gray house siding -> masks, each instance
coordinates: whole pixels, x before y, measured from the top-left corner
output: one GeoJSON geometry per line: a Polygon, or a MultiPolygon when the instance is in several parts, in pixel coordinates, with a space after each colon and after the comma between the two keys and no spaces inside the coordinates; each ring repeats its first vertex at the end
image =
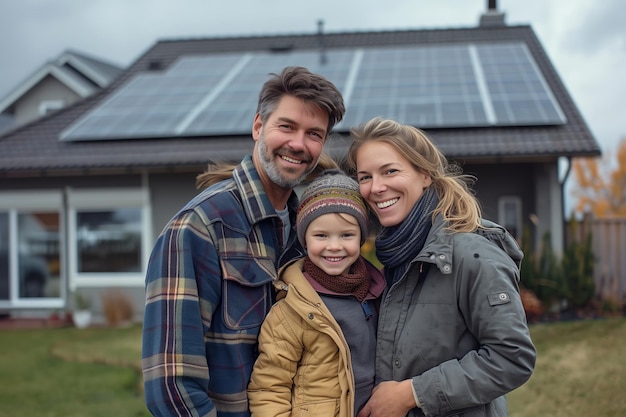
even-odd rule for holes
{"type": "MultiPolygon", "coordinates": [[[[478,179],[473,187],[482,207],[484,217],[499,223],[499,202],[502,197],[518,197],[521,203],[521,212],[522,228],[529,223],[528,220],[532,214],[536,214],[535,188],[537,181],[536,172],[542,164],[528,163],[505,163],[501,164],[477,165],[467,165],[463,167],[464,173],[473,175],[478,179]]],[[[530,229],[532,242],[537,243],[534,227],[530,229]]],[[[515,235],[521,243],[522,230],[517,230],[515,235]]]]}
{"type": "Polygon", "coordinates": [[[187,201],[197,194],[198,191],[195,186],[195,178],[198,173],[177,173],[175,174],[154,174],[149,176],[151,205],[152,211],[153,237],[156,238],[173,215],[179,211],[187,201]]]}
{"type": "Polygon", "coordinates": [[[502,196],[511,195],[519,196],[524,203],[524,208],[530,210],[534,205],[534,197],[533,193],[534,185],[534,171],[538,164],[528,163],[504,163],[495,165],[467,165],[463,167],[464,173],[474,175],[477,179],[474,185],[474,188],[483,208],[485,216],[493,220],[497,220],[498,212],[498,198],[502,196]]]}

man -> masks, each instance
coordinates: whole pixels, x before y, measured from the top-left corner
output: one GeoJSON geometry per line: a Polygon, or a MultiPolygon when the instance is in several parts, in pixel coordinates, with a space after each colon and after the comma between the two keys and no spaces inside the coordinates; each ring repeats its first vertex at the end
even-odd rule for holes
{"type": "Polygon", "coordinates": [[[341,93],[328,80],[301,67],[287,67],[278,75],[274,74],[263,86],[252,128],[252,135],[255,142],[253,153],[245,157],[226,180],[205,173],[204,184],[212,184],[185,206],[168,224],[157,240],[149,262],[146,281],[146,303],[143,332],[143,370],[146,405],[154,416],[249,416],[246,391],[257,352],[257,334],[273,300],[272,285],[277,269],[287,261],[304,253],[293,229],[298,202],[293,187],[301,183],[315,168],[330,130],[343,118],[345,110],[341,93]]]}

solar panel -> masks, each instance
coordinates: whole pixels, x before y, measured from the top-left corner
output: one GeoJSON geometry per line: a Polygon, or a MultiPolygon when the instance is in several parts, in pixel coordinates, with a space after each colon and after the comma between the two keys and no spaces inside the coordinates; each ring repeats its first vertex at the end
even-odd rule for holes
{"type": "Polygon", "coordinates": [[[487,123],[484,112],[481,108],[481,101],[466,44],[449,46],[417,47],[408,46],[365,51],[359,75],[344,123],[348,125],[355,125],[375,116],[391,117],[403,123],[413,124],[422,127],[476,126],[487,123]]]}
{"type": "Polygon", "coordinates": [[[565,118],[526,46],[521,42],[477,44],[444,44],[433,46],[408,46],[332,49],[324,52],[324,60],[320,59],[320,50],[274,52],[269,51],[183,56],[165,71],[139,74],[122,86],[108,98],[62,132],[61,140],[92,140],[235,134],[249,134],[261,86],[272,72],[278,73],[287,65],[299,65],[326,76],[342,91],[346,104],[346,117],[335,129],[344,131],[377,115],[424,128],[562,124],[565,118]]]}
{"type": "Polygon", "coordinates": [[[527,49],[523,44],[503,44],[501,45],[490,45],[477,48],[481,63],[483,69],[498,123],[503,125],[510,124],[524,125],[533,124],[564,124],[565,118],[527,49]]]}
{"type": "Polygon", "coordinates": [[[268,72],[278,73],[284,66],[297,65],[308,67],[312,72],[320,73],[334,81],[338,88],[341,89],[341,79],[345,78],[349,65],[350,53],[335,51],[325,65],[321,64],[318,53],[306,52],[285,54],[263,55],[254,56],[235,80],[227,85],[221,93],[217,105],[213,106],[204,106],[196,119],[185,129],[185,133],[192,135],[233,133],[244,133],[250,131],[253,117],[256,111],[258,96],[261,86],[268,78],[268,72]]]}

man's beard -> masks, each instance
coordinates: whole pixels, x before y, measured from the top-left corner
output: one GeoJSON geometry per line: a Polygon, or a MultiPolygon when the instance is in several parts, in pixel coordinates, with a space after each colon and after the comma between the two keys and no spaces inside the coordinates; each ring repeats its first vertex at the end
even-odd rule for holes
{"type": "Polygon", "coordinates": [[[310,173],[314,170],[317,165],[318,161],[313,164],[310,169],[303,173],[300,177],[293,179],[284,177],[274,162],[273,155],[269,152],[265,141],[263,132],[261,132],[258,142],[257,151],[259,161],[262,168],[266,173],[272,182],[281,187],[286,189],[293,188],[303,182],[310,173]]]}

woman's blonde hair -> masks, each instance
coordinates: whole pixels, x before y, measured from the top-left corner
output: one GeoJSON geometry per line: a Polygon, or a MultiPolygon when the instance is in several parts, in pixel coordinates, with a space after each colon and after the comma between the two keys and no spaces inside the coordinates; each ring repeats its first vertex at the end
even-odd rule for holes
{"type": "Polygon", "coordinates": [[[236,164],[224,162],[215,163],[209,164],[204,172],[196,176],[196,188],[200,190],[210,187],[212,185],[224,180],[232,178],[232,172],[238,166],[236,164]]]}
{"type": "Polygon", "coordinates": [[[433,214],[433,218],[440,213],[447,224],[447,229],[456,232],[472,232],[480,227],[481,211],[478,200],[470,189],[470,185],[476,179],[472,176],[463,174],[459,166],[455,164],[449,164],[446,158],[426,135],[422,130],[409,125],[404,125],[392,120],[388,120],[377,117],[364,124],[351,130],[353,141],[348,151],[347,160],[348,165],[353,172],[357,173],[356,155],[363,144],[376,141],[390,145],[412,165],[417,171],[429,176],[440,200],[433,214]]]}

